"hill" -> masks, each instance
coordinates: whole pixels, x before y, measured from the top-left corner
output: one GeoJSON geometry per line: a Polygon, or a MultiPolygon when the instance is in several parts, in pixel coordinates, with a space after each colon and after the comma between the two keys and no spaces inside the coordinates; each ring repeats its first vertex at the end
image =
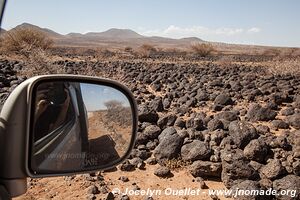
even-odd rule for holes
{"type": "Polygon", "coordinates": [[[73,32],[65,35],[60,34],[54,31],[47,28],[42,28],[38,26],[27,23],[21,24],[12,29],[28,28],[33,29],[40,31],[44,33],[54,40],[54,43],[58,46],[62,46],[97,47],[110,47],[115,48],[127,46],[136,47],[146,43],[160,47],[173,47],[171,48],[186,46],[193,42],[205,42],[198,38],[194,37],[178,39],[167,38],[163,37],[153,36],[150,37],[141,35],[134,31],[129,29],[122,29],[112,28],[106,31],[100,32],[89,32],[84,34],[78,33],[73,32]]]}

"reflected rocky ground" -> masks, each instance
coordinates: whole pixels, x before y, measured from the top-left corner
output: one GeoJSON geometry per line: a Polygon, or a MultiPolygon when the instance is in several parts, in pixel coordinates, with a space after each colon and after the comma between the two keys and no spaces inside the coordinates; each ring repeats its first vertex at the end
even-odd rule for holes
{"type": "MultiPolygon", "coordinates": [[[[104,137],[110,138],[112,144],[116,151],[119,156],[121,156],[125,154],[130,142],[132,131],[131,108],[120,108],[125,110],[125,113],[120,110],[110,111],[106,110],[90,112],[88,113],[89,129],[89,133],[88,137],[91,144],[90,148],[91,152],[97,153],[96,147],[102,144],[97,143],[97,139],[104,137]],[[127,121],[126,123],[122,123],[122,121],[127,121]]],[[[105,143],[103,143],[102,146],[105,146],[105,143]]]]}

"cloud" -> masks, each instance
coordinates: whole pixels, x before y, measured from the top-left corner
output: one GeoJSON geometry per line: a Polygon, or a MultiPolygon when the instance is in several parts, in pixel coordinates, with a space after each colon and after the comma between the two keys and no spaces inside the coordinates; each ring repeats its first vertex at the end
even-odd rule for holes
{"type": "Polygon", "coordinates": [[[157,29],[158,30],[146,30],[142,31],[142,34],[149,36],[159,36],[175,38],[192,37],[218,36],[230,37],[240,35],[248,32],[249,33],[256,33],[260,32],[260,29],[256,27],[251,28],[247,30],[246,30],[242,28],[214,28],[216,29],[200,26],[184,27],[174,26],[176,25],[171,25],[165,29],[161,30],[157,29]]]}
{"type": "Polygon", "coordinates": [[[246,32],[251,33],[258,33],[262,30],[260,28],[254,27],[247,30],[249,31],[246,32]]]}

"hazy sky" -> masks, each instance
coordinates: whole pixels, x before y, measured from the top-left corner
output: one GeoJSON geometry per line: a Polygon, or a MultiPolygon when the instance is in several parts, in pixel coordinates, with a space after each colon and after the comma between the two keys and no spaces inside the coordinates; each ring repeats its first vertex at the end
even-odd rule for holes
{"type": "Polygon", "coordinates": [[[94,111],[106,109],[105,103],[113,100],[121,102],[124,107],[130,107],[129,103],[130,104],[127,98],[124,94],[117,90],[111,87],[98,85],[94,84],[82,84],[84,83],[80,84],[80,85],[84,102],[86,106],[87,111],[94,111]]]}
{"type": "Polygon", "coordinates": [[[110,28],[129,28],[141,34],[150,36],[153,35],[177,38],[195,36],[208,41],[235,43],[286,46],[295,46],[300,47],[300,0],[294,0],[189,0],[86,0],[8,0],[7,10],[4,17],[3,26],[6,30],[24,22],[31,23],[43,27],[49,28],[57,32],[64,34],[71,32],[78,32],[85,33],[91,31],[104,31],[110,28]]]}

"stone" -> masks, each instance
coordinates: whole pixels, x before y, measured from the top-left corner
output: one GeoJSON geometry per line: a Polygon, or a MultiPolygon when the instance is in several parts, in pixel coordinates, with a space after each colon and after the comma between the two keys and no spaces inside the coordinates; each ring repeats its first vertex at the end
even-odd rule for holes
{"type": "Polygon", "coordinates": [[[270,196],[266,195],[254,194],[247,195],[246,191],[259,191],[261,190],[260,185],[257,181],[247,180],[246,180],[233,186],[229,189],[232,190],[233,195],[234,194],[238,194],[236,198],[240,200],[265,200],[270,199],[270,196]]]}
{"type": "Polygon", "coordinates": [[[210,149],[208,144],[204,142],[198,140],[194,140],[193,142],[183,145],[181,149],[181,158],[186,161],[204,160],[209,158],[211,153],[211,149],[210,149]]]}
{"type": "Polygon", "coordinates": [[[251,165],[249,160],[243,155],[243,151],[239,149],[225,149],[221,151],[222,167],[221,179],[226,187],[229,188],[245,180],[256,180],[259,178],[258,173],[251,165]]]}
{"type": "Polygon", "coordinates": [[[233,103],[232,99],[227,95],[225,94],[221,94],[219,95],[215,98],[214,103],[216,105],[221,105],[223,106],[228,105],[232,105],[233,103]]]}
{"type": "Polygon", "coordinates": [[[155,111],[158,112],[162,112],[164,110],[163,103],[161,98],[157,98],[150,102],[149,107],[155,111]]]}
{"type": "Polygon", "coordinates": [[[196,182],[200,183],[199,184],[199,187],[202,189],[208,189],[208,187],[205,182],[203,178],[201,177],[196,177],[196,182]]]}
{"type": "Polygon", "coordinates": [[[294,128],[298,130],[300,130],[300,113],[296,113],[296,114],[290,116],[289,115],[287,119],[289,124],[294,128]]]}
{"type": "Polygon", "coordinates": [[[266,178],[272,180],[273,180],[280,176],[285,174],[285,170],[280,161],[281,160],[275,159],[271,159],[267,164],[260,169],[260,174],[261,178],[266,178]]]}
{"type": "Polygon", "coordinates": [[[136,167],[132,164],[127,160],[121,164],[120,165],[120,170],[123,171],[133,171],[135,168],[136,167]]]}
{"type": "Polygon", "coordinates": [[[158,137],[159,141],[160,141],[166,137],[169,137],[170,135],[177,134],[177,132],[175,128],[173,127],[168,127],[164,129],[158,137]]]}
{"type": "Polygon", "coordinates": [[[228,135],[227,134],[224,130],[217,130],[213,131],[210,135],[211,139],[211,141],[215,142],[216,145],[220,145],[220,144],[223,139],[224,138],[228,135]]]}
{"type": "Polygon", "coordinates": [[[130,199],[128,195],[124,194],[123,194],[120,199],[121,200],[129,200],[130,199]]]}
{"type": "Polygon", "coordinates": [[[110,192],[106,195],[105,200],[114,200],[115,198],[113,193],[111,192],[110,192]]]}
{"type": "Polygon", "coordinates": [[[282,120],[273,120],[272,122],[272,126],[276,129],[288,129],[289,127],[289,125],[285,122],[282,120]]]}
{"type": "Polygon", "coordinates": [[[157,121],[157,125],[162,129],[168,128],[166,127],[168,126],[173,126],[176,119],[177,118],[176,115],[172,114],[168,115],[166,115],[158,119],[160,120],[157,121]]]}
{"type": "Polygon", "coordinates": [[[219,113],[218,113],[213,117],[216,119],[222,119],[230,122],[233,121],[238,120],[238,116],[235,112],[229,111],[224,111],[219,113]]]}
{"type": "Polygon", "coordinates": [[[193,128],[197,130],[201,130],[205,128],[204,127],[203,120],[200,118],[196,118],[198,117],[194,118],[193,117],[189,119],[186,121],[186,128],[193,128]]]}
{"type": "Polygon", "coordinates": [[[288,190],[293,192],[288,195],[282,195],[276,196],[276,199],[281,200],[299,200],[300,198],[300,190],[299,192],[300,184],[300,177],[298,176],[292,175],[288,175],[280,179],[275,180],[273,183],[273,189],[279,192],[280,194],[280,192],[285,190],[286,191],[288,190]]]}
{"type": "Polygon", "coordinates": [[[175,133],[171,135],[167,135],[162,138],[160,138],[160,142],[158,146],[154,149],[154,157],[159,160],[162,159],[170,159],[178,157],[179,153],[183,143],[183,138],[182,138],[176,133],[175,133]]]}
{"type": "Polygon", "coordinates": [[[117,179],[120,180],[123,182],[128,182],[129,180],[130,179],[126,176],[122,176],[117,179]]]}
{"type": "Polygon", "coordinates": [[[143,133],[147,139],[147,140],[151,140],[157,138],[161,132],[161,130],[158,126],[154,125],[150,125],[148,126],[144,129],[143,133]]]}
{"type": "Polygon", "coordinates": [[[289,116],[294,114],[295,113],[293,108],[292,107],[288,107],[288,108],[282,110],[281,113],[283,116],[289,116]]]}
{"type": "Polygon", "coordinates": [[[99,194],[100,192],[97,186],[93,185],[87,188],[87,193],[90,194],[99,194]]]}
{"type": "Polygon", "coordinates": [[[185,127],[185,120],[184,122],[181,118],[177,118],[174,124],[174,125],[178,127],[183,128],[185,127]]]}
{"type": "Polygon", "coordinates": [[[256,130],[254,126],[246,122],[234,121],[230,123],[229,128],[229,134],[232,138],[234,142],[238,147],[242,149],[252,140],[258,138],[258,135],[256,130]]]}
{"type": "Polygon", "coordinates": [[[154,165],[158,163],[157,162],[155,158],[148,158],[146,161],[146,163],[150,165],[154,165]]]}
{"type": "Polygon", "coordinates": [[[292,165],[293,171],[293,173],[298,176],[300,176],[300,160],[299,159],[297,160],[295,162],[294,161],[292,165]]]}
{"type": "Polygon", "coordinates": [[[140,122],[145,122],[156,123],[158,119],[159,118],[157,113],[153,110],[150,109],[145,106],[139,106],[138,109],[138,118],[140,122]]]}
{"type": "Polygon", "coordinates": [[[133,167],[140,169],[144,169],[145,165],[144,161],[140,158],[138,157],[134,157],[136,158],[132,158],[129,162],[133,165],[135,166],[133,167]]]}
{"type": "Polygon", "coordinates": [[[267,145],[266,144],[263,140],[255,139],[251,141],[250,141],[248,145],[244,148],[244,154],[248,159],[256,161],[262,163],[263,163],[267,160],[265,160],[268,154],[268,150],[269,150],[267,145]]]}
{"type": "Polygon", "coordinates": [[[213,131],[219,129],[223,129],[223,124],[221,120],[217,119],[213,119],[209,121],[207,127],[209,131],[213,131]]]}
{"type": "Polygon", "coordinates": [[[155,175],[159,177],[164,177],[162,178],[169,177],[171,174],[171,172],[169,168],[168,167],[160,166],[156,168],[154,172],[155,175]]]}
{"type": "Polygon", "coordinates": [[[295,97],[294,106],[295,108],[299,108],[300,110],[300,96],[299,95],[295,97]]]}
{"type": "Polygon", "coordinates": [[[172,101],[168,98],[165,98],[163,101],[163,107],[165,110],[169,108],[170,108],[171,104],[172,101]]]}
{"type": "Polygon", "coordinates": [[[194,177],[215,177],[220,178],[221,176],[222,168],[222,164],[220,163],[216,163],[208,161],[196,161],[190,166],[189,171],[194,177]]]}
{"type": "Polygon", "coordinates": [[[277,113],[269,108],[267,107],[262,107],[261,105],[257,104],[251,104],[247,113],[247,119],[251,121],[267,121],[274,120],[277,115],[277,113]]]}

